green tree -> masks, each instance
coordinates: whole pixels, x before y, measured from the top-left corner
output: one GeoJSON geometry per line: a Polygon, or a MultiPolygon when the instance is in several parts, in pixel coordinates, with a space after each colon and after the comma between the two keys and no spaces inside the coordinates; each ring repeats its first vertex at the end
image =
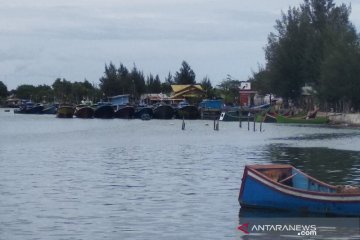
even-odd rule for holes
{"type": "Polygon", "coordinates": [[[72,90],[71,98],[73,102],[79,103],[83,100],[87,99],[91,99],[95,93],[95,89],[93,85],[91,85],[85,78],[84,82],[76,82],[72,83],[72,87],[71,92],[72,90]]]}
{"type": "Polygon", "coordinates": [[[252,88],[257,91],[261,94],[263,95],[274,92],[272,91],[271,90],[270,83],[268,75],[269,74],[267,70],[263,67],[259,67],[259,69],[257,72],[253,72],[253,76],[248,80],[251,82],[252,82],[252,88]]]}
{"type": "Polygon", "coordinates": [[[1,81],[0,82],[0,98],[6,98],[8,95],[8,90],[6,85],[1,81]]]}
{"type": "Polygon", "coordinates": [[[72,83],[63,78],[64,79],[57,78],[52,85],[53,91],[54,91],[54,95],[57,100],[57,101],[64,102],[70,102],[72,99],[72,83]]]}
{"type": "Polygon", "coordinates": [[[35,91],[33,94],[33,100],[36,102],[53,102],[54,98],[53,99],[54,94],[52,89],[49,85],[45,85],[45,84],[43,85],[37,85],[39,86],[35,87],[35,91]]]}
{"type": "Polygon", "coordinates": [[[240,81],[238,80],[233,79],[232,76],[228,75],[226,79],[224,80],[218,85],[218,89],[220,90],[220,93],[224,99],[225,104],[231,104],[236,103],[238,102],[240,83],[240,81]]]}
{"type": "Polygon", "coordinates": [[[158,93],[162,92],[161,83],[159,76],[157,75],[154,77],[151,73],[147,78],[146,85],[148,94],[149,93],[158,93]]]}
{"type": "Polygon", "coordinates": [[[194,72],[186,61],[184,61],[183,60],[182,65],[178,72],[177,71],[174,78],[174,82],[177,84],[196,84],[195,77],[196,79],[196,76],[194,72]]]}
{"type": "Polygon", "coordinates": [[[146,92],[146,89],[145,78],[142,72],[135,67],[137,66],[134,66],[130,74],[129,78],[131,81],[131,86],[128,92],[133,94],[134,98],[135,99],[139,99],[141,95],[142,94],[146,92]]]}
{"type": "MultiPolygon", "coordinates": [[[[121,83],[121,79],[119,78],[118,71],[113,63],[110,62],[109,66],[105,65],[105,69],[104,76],[100,78],[100,89],[106,97],[121,94],[123,91],[123,87],[121,83]]],[[[125,67],[126,71],[128,70],[125,67]]],[[[127,76],[128,72],[126,72],[127,76]]],[[[123,65],[120,66],[123,67],[123,65]]]]}
{"type": "Polygon", "coordinates": [[[211,99],[211,98],[215,97],[214,89],[213,88],[210,80],[207,76],[205,77],[204,77],[200,84],[203,90],[205,91],[206,97],[207,98],[211,99]]]}
{"type": "MultiPolygon", "coordinates": [[[[350,8],[344,5],[336,6],[333,0],[306,0],[297,8],[289,8],[287,14],[283,13],[281,19],[276,21],[275,33],[270,33],[268,39],[268,43],[265,49],[266,67],[258,72],[252,77],[257,79],[256,83],[266,91],[274,93],[287,99],[297,100],[300,96],[302,87],[306,84],[312,86],[317,91],[321,90],[321,86],[324,82],[319,82],[325,68],[321,66],[326,60],[327,57],[331,56],[334,49],[331,45],[339,40],[351,45],[354,41],[341,37],[342,33],[352,31],[352,27],[349,21],[350,8]]],[[[343,65],[339,61],[338,65],[343,65]]]]}
{"type": "Polygon", "coordinates": [[[16,96],[21,99],[24,99],[33,100],[33,97],[35,93],[35,86],[27,84],[22,84],[24,85],[19,85],[16,89],[16,96]]]}
{"type": "Polygon", "coordinates": [[[342,36],[349,38],[347,41],[342,40],[330,45],[332,49],[331,53],[327,54],[321,66],[320,85],[319,83],[318,91],[320,98],[334,106],[341,106],[341,110],[349,111],[352,106],[358,110],[360,109],[360,70],[359,66],[360,60],[360,48],[354,31],[349,31],[342,36]],[[351,42],[352,38],[352,44],[348,44],[351,42]]]}
{"type": "Polygon", "coordinates": [[[164,81],[161,85],[161,92],[166,94],[171,93],[172,90],[171,85],[175,84],[172,74],[169,72],[167,77],[165,79],[165,83],[164,81]]]}

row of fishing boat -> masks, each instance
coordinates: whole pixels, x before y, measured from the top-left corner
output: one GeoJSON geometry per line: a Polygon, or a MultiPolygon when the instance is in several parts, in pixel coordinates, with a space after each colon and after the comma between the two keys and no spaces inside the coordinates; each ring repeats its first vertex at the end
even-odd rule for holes
{"type": "Polygon", "coordinates": [[[146,105],[113,104],[110,102],[100,102],[94,105],[85,103],[75,106],[71,104],[55,104],[47,106],[40,104],[34,104],[31,102],[24,102],[19,108],[13,112],[18,113],[41,114],[55,114],[60,118],[71,118],[74,116],[78,118],[104,118],[102,119],[119,118],[127,119],[138,118],[148,120],[153,118],[158,119],[170,119],[174,118],[185,119],[218,119],[221,121],[254,121],[261,122],[307,124],[324,124],[328,122],[327,116],[317,116],[317,110],[307,113],[294,115],[290,114],[281,114],[271,110],[271,106],[267,104],[251,107],[223,107],[220,109],[190,105],[187,101],[182,101],[176,106],[168,104],[146,105]],[[213,113],[207,117],[205,115],[206,111],[213,113]]]}
{"type": "Polygon", "coordinates": [[[127,119],[138,118],[144,120],[149,120],[153,118],[158,119],[170,119],[174,118],[187,119],[198,119],[200,115],[197,107],[186,102],[181,102],[177,107],[167,104],[160,104],[155,106],[143,105],[134,106],[132,105],[115,105],[108,102],[101,102],[94,105],[82,104],[75,106],[71,104],[54,104],[50,106],[45,106],[41,104],[35,104],[28,102],[21,105],[19,109],[14,110],[14,113],[23,114],[56,114],[57,117],[62,118],[70,118],[74,117],[81,118],[100,118],[104,119],[119,118],[127,119]]]}

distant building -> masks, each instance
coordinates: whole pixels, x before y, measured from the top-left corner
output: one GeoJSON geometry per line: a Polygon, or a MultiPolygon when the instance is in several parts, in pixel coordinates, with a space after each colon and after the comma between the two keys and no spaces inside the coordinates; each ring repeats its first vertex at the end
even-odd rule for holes
{"type": "Polygon", "coordinates": [[[190,103],[196,103],[200,102],[203,97],[205,96],[205,92],[202,88],[201,85],[195,85],[189,84],[191,85],[171,85],[172,91],[171,97],[175,102],[179,102],[185,99],[186,100],[190,103]]]}
{"type": "Polygon", "coordinates": [[[239,102],[240,106],[253,106],[254,104],[254,98],[257,91],[253,91],[251,88],[251,82],[242,82],[240,83],[239,94],[239,102]]]}
{"type": "Polygon", "coordinates": [[[142,94],[140,99],[142,103],[150,105],[154,105],[162,103],[168,104],[172,104],[172,99],[168,95],[161,93],[150,93],[146,94],[142,94]]]}
{"type": "Polygon", "coordinates": [[[16,108],[20,106],[21,104],[21,99],[20,99],[16,97],[14,96],[16,95],[12,95],[6,99],[5,104],[6,107],[16,108]]]}

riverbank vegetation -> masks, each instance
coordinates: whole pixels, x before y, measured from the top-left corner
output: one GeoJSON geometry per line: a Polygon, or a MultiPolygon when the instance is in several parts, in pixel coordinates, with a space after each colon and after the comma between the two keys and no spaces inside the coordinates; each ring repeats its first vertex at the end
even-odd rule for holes
{"type": "Polygon", "coordinates": [[[253,74],[252,80],[257,89],[265,93],[273,93],[286,99],[290,99],[296,103],[301,98],[303,86],[307,86],[313,90],[313,94],[317,97],[318,103],[324,107],[360,110],[360,53],[359,36],[349,18],[351,7],[344,4],[336,6],[333,0],[306,0],[298,7],[292,7],[276,21],[275,31],[269,34],[267,46],[265,48],[265,55],[266,61],[265,66],[261,66],[258,71],[253,74]]]}
{"type": "MultiPolygon", "coordinates": [[[[352,8],[344,4],[336,5],[333,0],[306,0],[297,7],[290,7],[276,22],[274,31],[269,34],[267,44],[265,48],[265,64],[259,67],[250,78],[242,80],[252,82],[253,89],[264,95],[270,93],[299,105],[304,94],[304,86],[308,90],[306,94],[311,94],[316,104],[326,111],[331,108],[342,111],[360,110],[360,39],[354,25],[350,22],[349,17],[352,8]]],[[[9,92],[4,84],[0,81],[0,99],[12,93],[18,97],[35,101],[67,101],[77,103],[85,98],[95,101],[111,96],[122,94],[130,94],[135,99],[139,99],[140,95],[146,93],[171,93],[171,84],[200,84],[206,93],[206,98],[223,98],[226,103],[238,103],[238,91],[240,82],[229,75],[214,88],[210,80],[206,75],[202,80],[196,79],[196,75],[187,62],[183,61],[180,68],[174,75],[170,73],[163,79],[152,73],[146,76],[136,65],[129,69],[121,63],[118,67],[111,62],[105,65],[105,71],[98,83],[91,83],[85,79],[81,82],[71,82],[65,79],[57,78],[51,86],[45,85],[34,86],[30,85],[22,85],[9,92]]]]}

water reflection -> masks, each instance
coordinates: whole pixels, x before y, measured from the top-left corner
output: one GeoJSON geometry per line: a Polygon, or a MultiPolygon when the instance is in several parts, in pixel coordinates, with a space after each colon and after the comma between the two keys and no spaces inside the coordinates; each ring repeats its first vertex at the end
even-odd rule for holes
{"type": "Polygon", "coordinates": [[[268,159],[271,163],[278,164],[290,164],[296,167],[310,175],[318,179],[331,184],[349,184],[353,185],[360,184],[360,152],[355,151],[339,150],[324,148],[307,148],[291,147],[284,145],[270,144],[264,148],[264,158],[268,159]]]}
{"type": "Polygon", "coordinates": [[[329,140],[333,139],[350,138],[359,136],[360,134],[359,132],[351,132],[347,133],[323,133],[315,134],[311,133],[297,136],[293,136],[281,138],[274,138],[274,140],[288,140],[292,141],[305,140],[329,140]]]}

